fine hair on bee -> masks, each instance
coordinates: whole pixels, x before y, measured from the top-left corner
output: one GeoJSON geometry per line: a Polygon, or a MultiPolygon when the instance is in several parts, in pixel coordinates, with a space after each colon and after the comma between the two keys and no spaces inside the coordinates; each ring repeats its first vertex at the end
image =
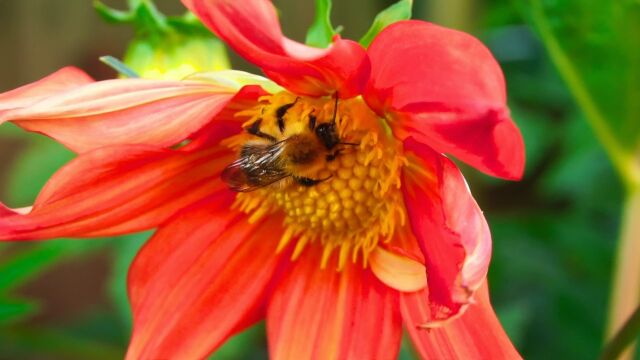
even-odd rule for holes
{"type": "MultiPolygon", "coordinates": [[[[263,131],[265,124],[262,116],[245,128],[246,132],[256,138],[248,141],[242,145],[238,159],[227,166],[223,171],[221,177],[231,190],[239,192],[250,192],[278,182],[289,177],[299,185],[310,187],[330,179],[332,175],[319,179],[312,177],[313,173],[338,157],[342,149],[337,145],[350,146],[356,146],[360,144],[340,141],[336,123],[339,98],[337,92],[331,121],[319,123],[314,108],[308,115],[308,125],[304,126],[302,132],[285,135],[287,128],[287,122],[284,115],[297,104],[300,98],[296,98],[293,102],[279,106],[275,111],[275,126],[271,129],[277,129],[278,134],[268,133],[263,131]]],[[[260,115],[265,115],[263,109],[260,115]]]]}

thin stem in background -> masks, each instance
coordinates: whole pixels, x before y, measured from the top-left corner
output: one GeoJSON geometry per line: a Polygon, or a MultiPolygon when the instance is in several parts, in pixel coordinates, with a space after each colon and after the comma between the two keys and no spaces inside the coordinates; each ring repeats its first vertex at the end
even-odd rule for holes
{"type": "MultiPolygon", "coordinates": [[[[600,360],[617,360],[625,350],[635,339],[640,329],[640,307],[638,307],[620,330],[605,347],[600,357],[600,360]]],[[[624,355],[628,357],[628,352],[624,355]]]]}
{"type": "MultiPolygon", "coordinates": [[[[619,241],[611,295],[609,307],[609,317],[606,332],[607,339],[611,339],[616,334],[640,303],[640,189],[636,189],[626,200],[622,223],[621,236],[619,241]]],[[[634,348],[630,348],[620,359],[627,359],[632,358],[634,348]]]]}
{"type": "MultiPolygon", "coordinates": [[[[619,241],[617,245],[617,251],[606,332],[606,339],[612,338],[629,318],[640,302],[640,166],[632,153],[623,148],[611,129],[607,118],[601,111],[592,97],[574,65],[564,51],[552,30],[540,0],[530,0],[533,22],[543,41],[553,62],[585,115],[587,121],[593,130],[597,138],[604,148],[627,190],[619,241]]],[[[634,347],[630,347],[619,359],[630,359],[633,354],[634,347]]]]}

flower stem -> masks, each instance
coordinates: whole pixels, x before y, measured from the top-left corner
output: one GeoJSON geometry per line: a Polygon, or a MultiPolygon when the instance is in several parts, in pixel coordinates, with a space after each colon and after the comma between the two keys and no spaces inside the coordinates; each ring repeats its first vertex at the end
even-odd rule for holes
{"type": "MultiPolygon", "coordinates": [[[[600,360],[615,360],[619,358],[623,352],[635,339],[640,329],[640,307],[638,307],[617,334],[616,333],[605,347],[600,357],[600,360]]],[[[627,351],[626,358],[632,353],[627,351]]]]}
{"type": "MultiPolygon", "coordinates": [[[[640,314],[633,313],[640,303],[640,186],[635,186],[630,192],[625,204],[622,222],[621,237],[619,242],[613,281],[613,285],[609,307],[609,318],[605,337],[611,341],[607,348],[611,347],[619,353],[632,342],[633,338],[625,342],[617,338],[636,334],[628,335],[625,323],[632,315],[631,321],[632,330],[640,325],[635,323],[640,321],[640,314]]],[[[632,358],[634,348],[632,345],[619,359],[628,359],[632,358]]]]}

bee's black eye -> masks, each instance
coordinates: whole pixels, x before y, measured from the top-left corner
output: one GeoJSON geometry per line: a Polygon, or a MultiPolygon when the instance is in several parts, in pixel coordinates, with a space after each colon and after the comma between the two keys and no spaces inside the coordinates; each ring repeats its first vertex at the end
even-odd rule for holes
{"type": "Polygon", "coordinates": [[[312,114],[310,114],[309,117],[309,126],[310,130],[314,130],[316,126],[317,117],[312,114]]]}
{"type": "Polygon", "coordinates": [[[340,141],[336,132],[335,128],[335,124],[331,123],[324,123],[319,125],[315,128],[315,132],[317,136],[329,151],[336,146],[340,141]]]}

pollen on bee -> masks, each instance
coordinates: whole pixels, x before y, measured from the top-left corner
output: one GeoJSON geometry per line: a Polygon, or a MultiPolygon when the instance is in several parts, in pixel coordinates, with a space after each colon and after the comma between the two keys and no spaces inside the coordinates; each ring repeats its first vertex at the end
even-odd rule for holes
{"type": "MultiPolygon", "coordinates": [[[[284,231],[277,248],[278,252],[292,246],[292,259],[297,259],[308,246],[323,246],[321,266],[325,267],[332,256],[336,256],[338,269],[342,269],[347,261],[360,262],[366,267],[368,255],[379,244],[390,240],[397,228],[403,226],[405,217],[402,196],[399,188],[401,171],[406,162],[395,140],[388,137],[380,126],[379,120],[360,98],[340,101],[336,112],[334,98],[313,98],[297,97],[287,93],[282,93],[262,98],[260,107],[239,114],[250,118],[245,124],[245,128],[252,128],[253,134],[244,134],[228,140],[228,144],[236,147],[257,134],[264,133],[280,142],[293,136],[302,139],[312,131],[313,125],[318,126],[334,120],[339,141],[350,145],[320,148],[329,156],[319,156],[312,167],[287,167],[288,174],[284,180],[251,191],[238,194],[235,206],[249,215],[250,222],[277,212],[284,214],[284,231]],[[296,182],[294,178],[302,176],[316,181],[296,182]],[[277,111],[286,105],[286,111],[277,111]],[[260,127],[253,125],[259,120],[260,127]]],[[[298,151],[293,147],[288,151],[298,151]]]]}

